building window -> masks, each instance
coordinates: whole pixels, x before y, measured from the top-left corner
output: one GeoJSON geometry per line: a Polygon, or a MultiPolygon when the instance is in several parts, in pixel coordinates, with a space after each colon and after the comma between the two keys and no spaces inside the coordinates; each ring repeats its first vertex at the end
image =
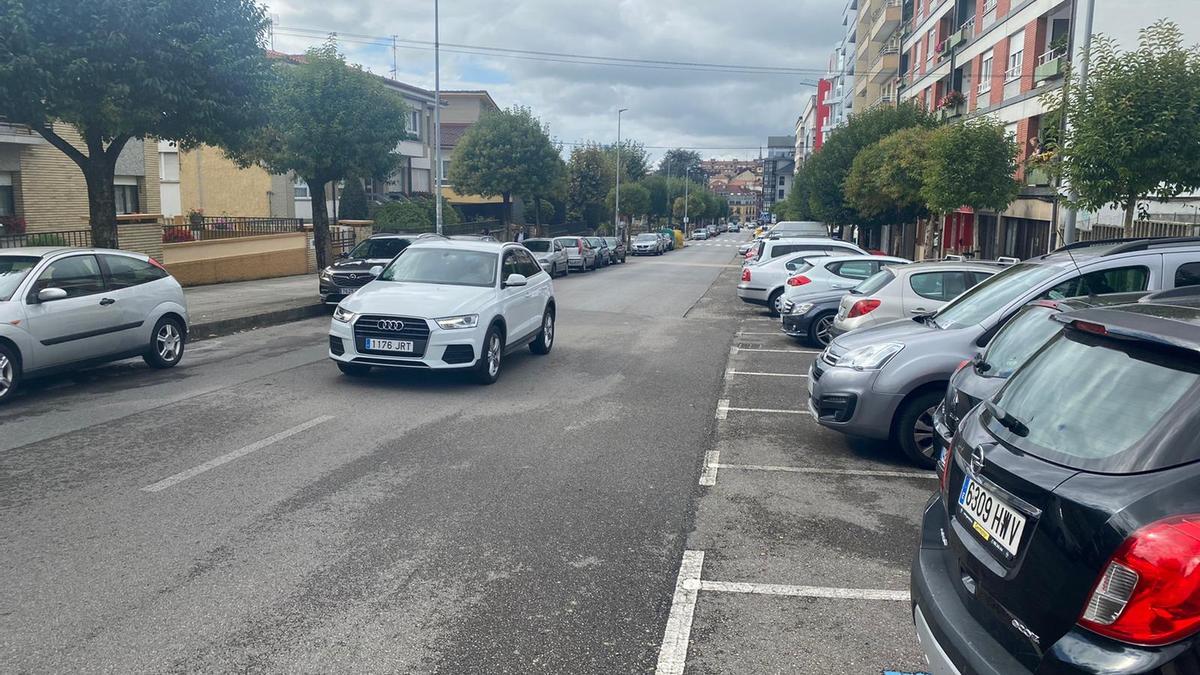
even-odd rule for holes
{"type": "Polygon", "coordinates": [[[136,178],[117,176],[114,184],[116,214],[123,214],[140,213],[140,206],[139,191],[136,178]]]}
{"type": "Polygon", "coordinates": [[[417,138],[420,138],[420,110],[409,110],[407,115],[406,126],[406,131],[417,138]]]}
{"type": "Polygon", "coordinates": [[[778,185],[780,186],[784,186],[785,184],[785,177],[781,175],[778,179],[778,185]]]}
{"type": "Polygon", "coordinates": [[[13,186],[13,175],[10,173],[0,172],[0,217],[15,215],[15,198],[13,186]]]}
{"type": "Polygon", "coordinates": [[[785,199],[785,190],[783,189],[779,189],[778,192],[778,199],[781,200],[785,199]]]}
{"type": "Polygon", "coordinates": [[[294,182],[294,199],[301,200],[307,200],[311,198],[309,187],[306,182],[297,177],[294,182]]]}
{"type": "Polygon", "coordinates": [[[449,159],[442,159],[442,178],[443,184],[446,184],[448,180],[450,161],[449,159]]]}
{"type": "Polygon", "coordinates": [[[179,154],[174,152],[162,152],[159,154],[160,162],[160,182],[179,182],[180,176],[179,154]]]}
{"type": "Polygon", "coordinates": [[[936,38],[936,30],[931,30],[928,34],[928,38],[926,48],[926,56],[927,60],[931,60],[935,56],[936,46],[935,42],[936,38]]]}
{"type": "Polygon", "coordinates": [[[1011,81],[1020,77],[1023,60],[1024,36],[1024,30],[1010,37],[1009,42],[1009,50],[1008,67],[1005,75],[1006,81],[1011,81]]]}
{"type": "Polygon", "coordinates": [[[990,92],[994,58],[992,52],[989,52],[982,58],[979,78],[978,91],[980,94],[990,92]]]}

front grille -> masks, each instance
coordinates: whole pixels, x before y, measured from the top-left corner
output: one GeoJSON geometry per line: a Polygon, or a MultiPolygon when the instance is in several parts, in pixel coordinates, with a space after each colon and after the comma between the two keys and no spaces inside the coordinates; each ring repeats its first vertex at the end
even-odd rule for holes
{"type": "Polygon", "coordinates": [[[446,364],[456,364],[469,363],[475,360],[475,355],[472,345],[451,345],[446,347],[442,359],[446,364]]]}
{"type": "Polygon", "coordinates": [[[430,330],[427,322],[423,319],[408,317],[377,315],[363,315],[354,324],[355,347],[359,353],[382,355],[396,357],[423,357],[427,346],[430,330]],[[414,351],[410,353],[392,352],[366,349],[365,342],[367,338],[408,340],[414,342],[414,351]],[[404,325],[398,330],[393,329],[385,324],[393,321],[400,322],[404,325]],[[380,322],[385,322],[384,328],[380,328],[380,322]]]}
{"type": "Polygon", "coordinates": [[[342,287],[356,288],[364,285],[373,280],[375,278],[368,272],[342,273],[335,272],[332,276],[332,280],[337,286],[342,287]]]}
{"type": "Polygon", "coordinates": [[[330,351],[335,355],[342,356],[345,352],[344,343],[342,339],[334,336],[330,336],[329,339],[330,351]]]}

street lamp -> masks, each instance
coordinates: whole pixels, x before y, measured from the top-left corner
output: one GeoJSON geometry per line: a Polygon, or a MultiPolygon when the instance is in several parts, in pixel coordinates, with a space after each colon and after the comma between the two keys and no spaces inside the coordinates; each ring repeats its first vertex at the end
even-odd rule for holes
{"type": "Polygon", "coordinates": [[[443,181],[442,171],[440,110],[441,106],[440,91],[440,52],[439,29],[439,0],[434,0],[435,58],[435,87],[434,120],[435,200],[435,216],[436,234],[441,235],[443,231],[442,185],[443,181]]]}
{"type": "Polygon", "coordinates": [[[686,166],[684,174],[685,190],[685,195],[683,223],[683,227],[685,234],[690,234],[688,225],[689,221],[688,216],[688,194],[690,183],[690,166],[686,166]]]}
{"type": "Polygon", "coordinates": [[[614,236],[620,237],[620,185],[621,169],[622,169],[620,156],[621,150],[621,114],[629,109],[623,108],[617,111],[618,117],[616,154],[616,180],[615,197],[614,220],[614,236]]]}

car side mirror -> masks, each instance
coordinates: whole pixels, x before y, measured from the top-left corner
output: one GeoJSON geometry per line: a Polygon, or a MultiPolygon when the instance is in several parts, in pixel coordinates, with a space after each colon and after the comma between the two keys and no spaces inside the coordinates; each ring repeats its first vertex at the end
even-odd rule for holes
{"type": "Polygon", "coordinates": [[[504,287],[519,287],[527,285],[528,281],[527,277],[517,273],[513,273],[507,277],[504,283],[504,287]]]}
{"type": "Polygon", "coordinates": [[[340,252],[334,257],[337,259],[346,259],[350,256],[348,252],[340,252]]]}
{"type": "Polygon", "coordinates": [[[383,270],[382,266],[377,265],[373,266],[369,269],[369,273],[376,278],[380,276],[383,270]]]}
{"type": "Polygon", "coordinates": [[[37,295],[37,299],[39,303],[49,302],[64,299],[68,297],[67,291],[61,288],[46,288],[39,291],[37,295]]]}

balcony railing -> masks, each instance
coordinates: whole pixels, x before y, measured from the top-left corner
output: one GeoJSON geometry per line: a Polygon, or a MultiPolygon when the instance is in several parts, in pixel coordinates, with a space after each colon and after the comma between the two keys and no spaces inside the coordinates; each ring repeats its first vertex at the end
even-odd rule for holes
{"type": "Polygon", "coordinates": [[[1041,81],[1051,79],[1062,76],[1065,72],[1066,68],[1066,48],[1055,48],[1049,50],[1041,55],[1038,60],[1038,64],[1034,73],[1035,80],[1041,81]]]}

